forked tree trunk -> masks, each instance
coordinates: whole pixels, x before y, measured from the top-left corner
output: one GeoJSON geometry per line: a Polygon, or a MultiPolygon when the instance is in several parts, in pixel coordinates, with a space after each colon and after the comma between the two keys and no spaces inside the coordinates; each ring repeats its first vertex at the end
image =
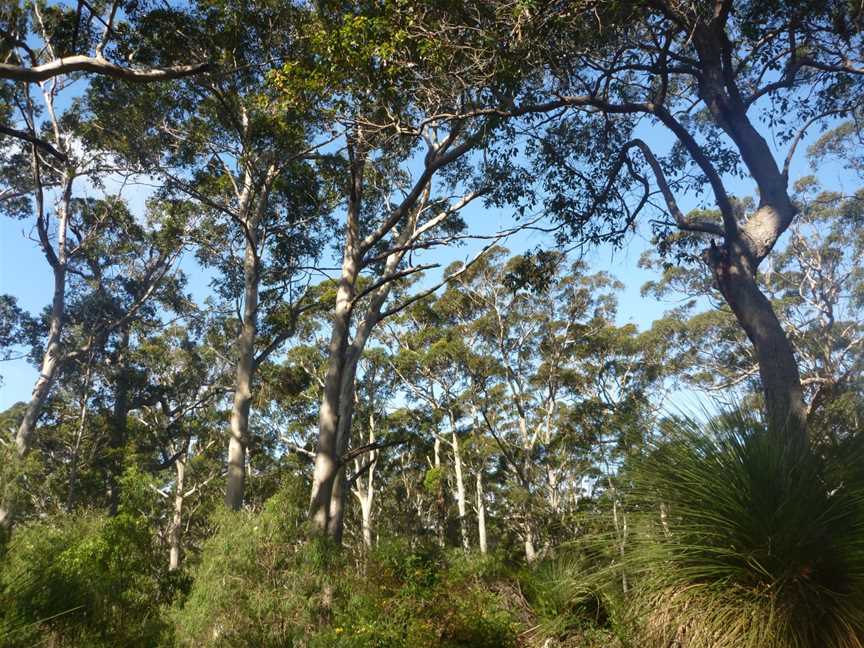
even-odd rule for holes
{"type": "MultiPolygon", "coordinates": [[[[22,421],[16,434],[16,444],[19,455],[25,455],[32,446],[36,423],[56,378],[62,357],[61,340],[65,310],[66,266],[65,259],[53,269],[54,279],[54,288],[48,337],[38,377],[22,421]]],[[[65,218],[57,225],[64,233],[58,236],[58,246],[62,244],[65,248],[65,218]]]]}
{"type": "MultiPolygon", "coordinates": [[[[364,546],[370,550],[372,546],[372,513],[375,490],[374,485],[376,452],[372,452],[369,457],[365,476],[356,477],[353,492],[359,501],[361,509],[361,527],[364,546]]],[[[370,414],[368,419],[369,433],[367,440],[369,444],[374,444],[376,440],[375,421],[374,414],[370,414]]],[[[355,474],[364,468],[359,458],[355,463],[355,474]]]]}
{"type": "MultiPolygon", "coordinates": [[[[328,348],[328,361],[319,416],[319,432],[316,452],[309,514],[314,533],[322,536],[333,530],[330,521],[334,487],[341,469],[338,450],[341,396],[343,389],[344,374],[355,285],[359,272],[359,257],[357,219],[359,215],[359,203],[362,180],[355,177],[355,181],[350,199],[346,229],[346,243],[332,324],[331,336],[328,348]]],[[[342,499],[341,486],[337,488],[336,497],[342,499]]],[[[356,174],[361,175],[362,167],[356,174]]]]}
{"type": "Polygon", "coordinates": [[[767,142],[748,117],[749,106],[743,102],[740,91],[728,77],[732,73],[722,55],[729,43],[724,24],[719,30],[713,25],[698,27],[691,36],[703,70],[699,83],[699,95],[716,122],[735,144],[747,169],[759,188],[760,202],[755,212],[743,223],[738,223],[730,201],[718,178],[712,182],[723,218],[724,246],[707,249],[704,259],[712,270],[718,287],[755,349],[760,371],[769,430],[786,438],[806,443],[806,411],[797,363],[792,346],[769,301],[759,289],[756,279],[758,267],[793,221],[798,211],[788,193],[788,167],[781,171],[767,142]]]}

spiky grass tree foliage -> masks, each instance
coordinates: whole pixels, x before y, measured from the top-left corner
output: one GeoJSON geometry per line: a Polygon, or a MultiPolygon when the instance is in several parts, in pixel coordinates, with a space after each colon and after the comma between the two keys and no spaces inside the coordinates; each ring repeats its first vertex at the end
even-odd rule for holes
{"type": "Polygon", "coordinates": [[[706,425],[690,420],[675,423],[665,441],[637,465],[631,474],[639,509],[644,516],[624,567],[633,575],[634,618],[640,645],[724,648],[851,648],[864,646],[864,440],[861,434],[852,434],[838,446],[814,449],[769,432],[761,421],[740,412],[724,414],[706,425]]]}

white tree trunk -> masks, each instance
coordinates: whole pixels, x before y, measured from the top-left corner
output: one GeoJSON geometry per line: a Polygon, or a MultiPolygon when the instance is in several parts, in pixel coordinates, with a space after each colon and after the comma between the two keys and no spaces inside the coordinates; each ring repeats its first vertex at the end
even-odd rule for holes
{"type": "Polygon", "coordinates": [[[255,370],[255,350],[259,302],[260,269],[258,265],[258,227],[266,209],[270,186],[275,172],[272,166],[259,196],[257,207],[252,210],[253,176],[249,169],[244,172],[243,189],[238,198],[238,215],[244,222],[245,243],[243,268],[244,276],[243,312],[236,350],[237,356],[233,405],[231,414],[225,501],[226,506],[235,511],[242,507],[245,493],[246,459],[249,436],[249,420],[252,398],[252,386],[255,370]]]}
{"type": "Polygon", "coordinates": [[[486,518],[485,497],[482,482],[482,467],[476,472],[476,506],[478,526],[478,541],[481,554],[485,555],[487,551],[486,518]]]}
{"type": "Polygon", "coordinates": [[[65,295],[67,268],[67,241],[72,185],[72,179],[67,173],[64,177],[64,189],[57,205],[57,233],[56,252],[51,250],[47,230],[42,237],[43,221],[39,222],[41,244],[52,266],[53,276],[53,293],[48,336],[39,374],[24,416],[17,432],[16,443],[19,455],[24,455],[30,450],[36,423],[55,380],[62,359],[61,338],[65,313],[65,295]]]}
{"type": "Polygon", "coordinates": [[[456,485],[455,492],[459,517],[459,524],[462,546],[464,550],[468,551],[470,547],[467,525],[467,505],[459,441],[456,430],[456,423],[455,418],[451,411],[450,415],[451,437],[451,447],[453,452],[454,468],[456,485]]]}
{"type": "Polygon", "coordinates": [[[169,571],[174,571],[179,569],[181,545],[182,523],[182,518],[184,499],[185,475],[186,461],[185,456],[179,456],[175,462],[176,476],[173,513],[171,527],[169,535],[169,571]]]}
{"type": "Polygon", "coordinates": [[[523,533],[526,562],[531,563],[535,561],[537,556],[534,541],[533,532],[529,523],[526,521],[523,526],[523,533]]]}

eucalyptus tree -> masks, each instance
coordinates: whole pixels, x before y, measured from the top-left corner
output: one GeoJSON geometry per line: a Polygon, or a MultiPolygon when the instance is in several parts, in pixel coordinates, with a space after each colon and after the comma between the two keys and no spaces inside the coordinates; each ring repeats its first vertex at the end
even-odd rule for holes
{"type": "Polygon", "coordinates": [[[189,501],[196,502],[195,509],[208,502],[207,491],[212,495],[214,480],[223,474],[219,428],[224,414],[218,407],[222,395],[229,390],[229,365],[220,356],[217,345],[208,344],[207,330],[197,324],[190,327],[174,324],[140,340],[134,351],[136,364],[146,368],[148,378],[147,395],[131,412],[133,423],[139,430],[135,443],[138,455],[147,458],[140,468],[151,473],[157,482],[153,489],[170,506],[168,513],[159,515],[168,548],[168,569],[173,571],[179,568],[183,549],[183,539],[190,526],[200,526],[200,518],[192,519],[193,511],[189,510],[189,501]]]}
{"type": "MultiPolygon", "coordinates": [[[[167,311],[183,308],[182,277],[171,271],[178,251],[176,234],[185,228],[185,216],[171,215],[172,206],[151,202],[146,219],[136,219],[116,197],[104,199],[74,199],[70,201],[70,231],[77,244],[66,268],[69,273],[62,292],[63,311],[57,335],[58,319],[53,305],[27,326],[31,362],[43,365],[52,343],[58,350],[52,383],[60,383],[52,403],[50,389],[41,394],[38,415],[47,414],[43,431],[46,437],[32,433],[23,438],[25,452],[35,447],[39,456],[32,464],[41,464],[58,476],[68,474],[67,509],[73,509],[77,498],[79,476],[86,468],[92,487],[99,483],[102,492],[88,491],[88,500],[101,503],[106,493],[110,508],[116,511],[117,485],[122,462],[118,456],[125,439],[114,414],[118,407],[129,408],[130,384],[119,365],[131,338],[141,331],[158,326],[160,309],[167,311]],[[74,420],[73,430],[68,434],[70,420],[74,420]]],[[[21,455],[21,429],[35,405],[31,399],[17,425],[16,442],[21,455]]]]}
{"type": "Polygon", "coordinates": [[[59,160],[67,156],[65,151],[33,129],[25,120],[24,129],[9,120],[12,107],[16,102],[9,91],[12,83],[41,86],[58,78],[68,78],[79,73],[103,75],[129,82],[154,82],[182,78],[198,74],[213,67],[207,60],[176,65],[177,58],[198,57],[187,48],[175,50],[168,58],[160,59],[142,55],[142,43],[157,40],[166,26],[165,15],[173,12],[146,3],[116,0],[92,2],[80,0],[74,3],[29,2],[10,0],[4,4],[0,18],[0,80],[3,84],[0,102],[0,135],[27,142],[59,160]]]}
{"type": "Polygon", "coordinates": [[[799,213],[789,191],[789,171],[800,145],[810,131],[827,125],[860,105],[862,82],[862,7],[852,2],[683,1],[662,0],[649,2],[552,3],[545,90],[548,100],[518,107],[523,112],[561,111],[561,118],[549,122],[535,155],[543,171],[548,206],[581,237],[622,237],[641,214],[652,213],[656,233],[667,238],[674,232],[697,233],[704,239],[702,259],[711,270],[714,282],[753,346],[758,365],[768,418],[774,430],[788,429],[790,437],[802,439],[806,416],[803,389],[793,348],[757,278],[759,267],[799,213]],[[759,190],[758,202],[746,212],[737,212],[728,180],[737,174],[753,181],[759,190]],[[684,195],[705,193],[703,203],[718,212],[686,215],[679,202],[684,195]],[[674,137],[674,144],[666,154],[644,136],[653,127],[674,137]]]}
{"type": "Polygon", "coordinates": [[[196,74],[210,67],[207,61],[181,65],[166,65],[158,61],[137,61],[135,50],[130,48],[135,36],[147,35],[152,38],[152,17],[160,12],[143,3],[113,0],[109,2],[87,2],[80,0],[72,4],[8,2],[0,19],[1,54],[4,60],[0,65],[0,79],[32,83],[39,83],[57,76],[80,72],[100,74],[130,81],[153,81],[174,79],[196,74]],[[115,61],[124,59],[122,64],[115,61]]]}
{"type": "MultiPolygon", "coordinates": [[[[23,149],[9,161],[28,160],[31,173],[7,173],[8,185],[14,193],[31,200],[12,205],[11,216],[22,216],[22,206],[33,205],[38,243],[51,269],[53,277],[53,292],[45,342],[39,360],[40,371],[29,403],[15,435],[18,455],[25,455],[32,446],[37,423],[44,404],[64,364],[77,356],[86,355],[107,336],[136,317],[140,309],[153,295],[171,269],[179,251],[177,235],[185,226],[178,220],[166,219],[165,230],[146,230],[133,222],[120,196],[107,196],[100,200],[75,198],[73,187],[75,180],[84,177],[97,179],[105,172],[100,155],[86,150],[77,155],[72,153],[73,140],[53,108],[60,86],[55,78],[43,94],[51,136],[58,150],[66,151],[62,160],[45,157],[37,146],[31,146],[29,152],[23,149]],[[67,301],[70,275],[90,283],[97,294],[104,291],[105,268],[111,261],[105,250],[127,255],[124,260],[130,292],[135,295],[124,313],[112,312],[110,318],[99,321],[77,348],[69,348],[63,332],[68,322],[67,301]],[[132,253],[116,242],[103,245],[101,240],[112,228],[137,230],[140,244],[132,253]],[[47,205],[53,197],[54,211],[47,205]],[[172,236],[161,236],[171,230],[172,236]]],[[[35,107],[28,90],[24,89],[22,111],[32,130],[37,127],[35,107]]]]}
{"type": "MultiPolygon", "coordinates": [[[[415,262],[415,252],[453,241],[463,225],[458,211],[489,191],[488,179],[471,168],[468,154],[481,148],[500,119],[495,115],[474,115],[476,106],[507,103],[517,90],[524,59],[519,56],[521,41],[512,34],[514,16],[508,3],[468,3],[455,7],[448,3],[384,4],[369,2],[319,2],[319,28],[311,34],[320,54],[317,65],[326,72],[316,76],[301,66],[287,65],[275,81],[290,99],[316,81],[334,86],[333,122],[342,125],[340,151],[345,169],[342,181],[346,231],[337,250],[342,259],[334,308],[327,374],[320,412],[319,438],[309,514],[316,532],[340,540],[344,510],[344,459],[350,440],[357,363],[375,326],[405,306],[390,299],[393,283],[432,266],[415,262]]],[[[474,160],[485,169],[481,156],[474,160]]]]}
{"type": "MultiPolygon", "coordinates": [[[[2,90],[2,117],[15,127],[4,127],[2,132],[15,138],[4,154],[2,206],[7,213],[16,216],[35,211],[38,242],[52,270],[54,285],[48,341],[31,401],[18,432],[17,444],[20,454],[27,451],[42,406],[54,382],[63,353],[60,344],[64,317],[67,276],[86,245],[93,244],[113,209],[111,200],[103,201],[101,216],[88,222],[76,212],[74,184],[86,180],[99,186],[106,176],[114,170],[112,161],[98,150],[81,145],[77,110],[73,107],[61,113],[60,108],[67,100],[76,70],[100,67],[106,70],[123,70],[105,60],[106,48],[119,31],[127,36],[131,33],[128,21],[115,22],[121,5],[114,2],[103,20],[98,13],[105,7],[86,5],[87,15],[81,15],[86,3],[79,3],[77,13],[67,6],[47,6],[41,3],[10,6],[2,21],[5,78],[21,80],[25,83],[4,82],[2,90]],[[96,56],[85,65],[75,57],[67,58],[79,47],[95,48],[96,56]],[[41,41],[41,47],[34,46],[34,41],[41,41]]],[[[145,273],[156,283],[167,267],[164,254],[145,273]]],[[[154,78],[169,78],[200,70],[176,70],[154,73],[154,78]]],[[[147,76],[133,70],[125,69],[126,77],[147,76]]],[[[138,10],[130,4],[127,8],[131,17],[138,10]]],[[[120,200],[113,203],[120,209],[120,200]]]]}
{"type": "MultiPolygon", "coordinates": [[[[388,363],[399,380],[407,406],[428,426],[432,439],[432,460],[429,466],[436,478],[429,481],[449,484],[457,510],[460,544],[466,552],[471,546],[469,529],[470,483],[473,471],[476,488],[482,489],[482,465],[476,467],[465,447],[474,441],[472,433],[477,426],[476,405],[480,397],[474,376],[481,373],[486,380],[492,380],[499,368],[480,352],[480,337],[478,332],[462,325],[470,315],[452,308],[452,291],[447,291],[439,298],[428,297],[413,304],[397,317],[392,319],[379,335],[389,349],[388,363]]],[[[476,501],[475,512],[478,516],[482,510],[483,494],[476,501]]],[[[444,526],[439,519],[439,540],[444,538],[444,526]]],[[[478,540],[486,541],[478,529],[478,540]]]]}
{"type": "MultiPolygon", "coordinates": [[[[759,287],[768,297],[794,349],[800,367],[808,417],[817,415],[822,408],[831,408],[833,400],[861,393],[860,375],[864,338],[862,334],[861,271],[858,262],[862,245],[860,230],[862,199],[860,191],[850,196],[823,190],[813,177],[796,181],[794,199],[800,214],[790,227],[788,240],[772,252],[759,279],[759,287]]],[[[715,393],[743,387],[744,393],[755,390],[754,380],[758,373],[758,362],[728,309],[724,308],[707,272],[698,273],[686,266],[666,264],[661,278],[646,285],[643,290],[663,299],[678,294],[706,298],[718,308],[699,313],[695,299],[674,309],[653,326],[673,338],[680,373],[693,385],[715,393]]],[[[643,265],[654,267],[663,265],[655,255],[643,258],[643,265]]]]}
{"type": "Polygon", "coordinates": [[[183,82],[158,88],[121,86],[113,80],[94,81],[88,100],[89,108],[100,120],[95,137],[111,140],[118,152],[136,161],[141,171],[162,179],[164,195],[184,195],[196,204],[207,220],[197,236],[199,262],[218,272],[212,286],[227,308],[236,307],[235,384],[229,439],[225,504],[235,510],[243,506],[250,413],[257,367],[293,336],[300,311],[312,306],[307,291],[330,226],[327,181],[328,159],[316,151],[326,141],[319,129],[320,117],[313,111],[314,97],[286,103],[266,80],[281,59],[304,60],[302,39],[309,10],[296,3],[275,3],[242,8],[228,2],[202,2],[176,18],[178,35],[150,45],[156,51],[170,52],[189,42],[223,67],[217,72],[198,75],[183,82]],[[138,129],[116,127],[106,130],[103,125],[120,105],[138,129]]]}
{"type": "Polygon", "coordinates": [[[476,425],[489,435],[508,476],[511,527],[523,543],[527,562],[538,557],[538,538],[564,523],[581,494],[582,482],[593,466],[611,455],[605,446],[623,447],[636,419],[647,420],[652,409],[646,390],[662,376],[656,352],[631,324],[619,328],[615,323],[617,303],[614,293],[621,286],[605,274],[587,275],[581,263],[567,269],[566,258],[559,254],[523,255],[506,260],[506,251],[498,248],[451,284],[434,307],[453,325],[457,335],[470,343],[474,361],[464,365],[466,394],[476,425]]]}

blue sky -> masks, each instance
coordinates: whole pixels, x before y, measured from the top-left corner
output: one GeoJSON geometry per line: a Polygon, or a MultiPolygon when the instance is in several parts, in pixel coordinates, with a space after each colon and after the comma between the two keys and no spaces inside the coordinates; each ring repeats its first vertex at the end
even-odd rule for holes
{"type": "MultiPolygon", "coordinates": [[[[17,221],[0,217],[0,292],[16,296],[20,307],[34,314],[42,310],[50,301],[52,286],[51,272],[35,241],[28,238],[33,236],[33,219],[17,221]]],[[[625,286],[619,298],[619,323],[631,322],[643,330],[673,305],[642,297],[640,287],[656,274],[636,267],[640,256],[650,245],[650,230],[644,223],[623,248],[617,249],[607,245],[590,250],[584,256],[592,271],[606,271],[618,278],[625,286]]],[[[38,371],[25,360],[0,362],[0,375],[4,379],[0,391],[0,411],[29,396],[38,371]]],[[[489,234],[512,227],[514,222],[507,210],[497,211],[484,208],[478,201],[467,208],[463,215],[472,233],[489,234]]],[[[421,259],[423,263],[435,262],[445,267],[451,262],[471,258],[484,243],[476,241],[465,246],[434,250],[421,259]]],[[[189,276],[189,289],[200,304],[209,292],[209,277],[195,262],[190,253],[182,262],[182,268],[189,276]]],[[[501,244],[514,253],[552,245],[548,237],[532,230],[513,235],[501,244]]],[[[836,164],[828,164],[816,173],[829,188],[849,191],[855,187],[854,180],[836,164]]],[[[657,129],[647,129],[641,134],[652,147],[661,152],[669,148],[671,139],[667,132],[657,129]]],[[[133,186],[125,188],[124,194],[132,209],[140,213],[150,189],[133,186]]],[[[728,178],[728,190],[737,195],[752,195],[755,189],[751,180],[728,178]]],[[[791,174],[793,178],[812,173],[804,158],[806,140],[799,149],[791,174]]],[[[679,196],[679,204],[685,212],[700,205],[696,196],[679,196]]],[[[95,190],[79,185],[77,191],[95,195],[95,190]]],[[[116,191],[119,187],[108,181],[107,191],[116,191]]],[[[438,271],[433,271],[427,281],[434,281],[438,271]]]]}

